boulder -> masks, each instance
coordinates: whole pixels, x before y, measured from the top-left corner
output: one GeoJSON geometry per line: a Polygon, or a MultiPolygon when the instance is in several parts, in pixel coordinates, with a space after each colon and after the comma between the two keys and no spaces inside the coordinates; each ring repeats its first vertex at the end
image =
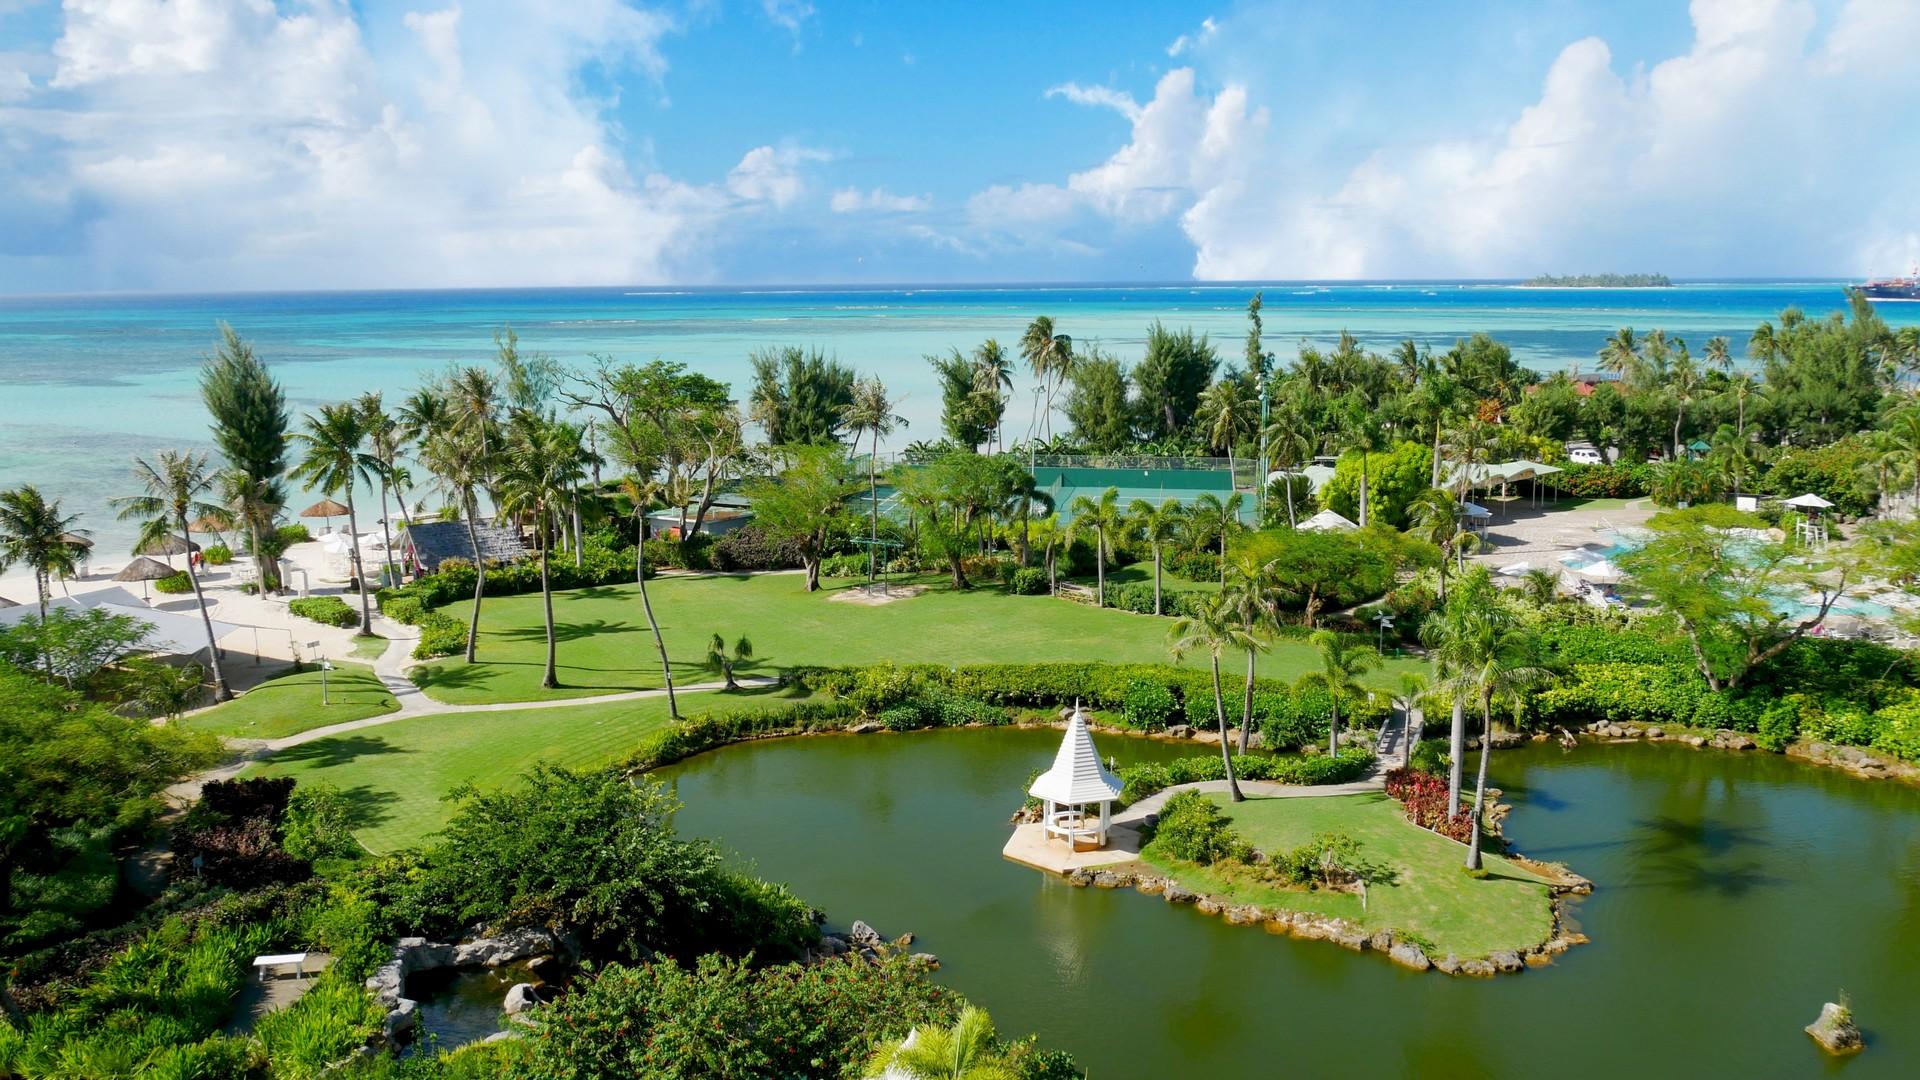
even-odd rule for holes
{"type": "Polygon", "coordinates": [[[1093,884],[1094,873],[1086,868],[1079,868],[1072,871],[1066,876],[1069,884],[1076,887],[1087,887],[1093,884]]]}
{"type": "Polygon", "coordinates": [[[847,936],[852,943],[859,946],[872,947],[882,944],[884,940],[878,932],[864,921],[856,920],[852,925],[847,936]]]}
{"type": "Polygon", "coordinates": [[[1197,893],[1169,879],[1162,894],[1164,900],[1169,903],[1196,903],[1201,899],[1197,893]]]}
{"type": "Polygon", "coordinates": [[[1225,912],[1225,920],[1231,925],[1250,925],[1262,921],[1263,914],[1260,908],[1250,905],[1240,905],[1228,908],[1225,912]]]}
{"type": "Polygon", "coordinates": [[[1806,1032],[1830,1054],[1845,1055],[1856,1053],[1864,1048],[1864,1040],[1860,1030],[1854,1022],[1850,1008],[1840,1004],[1829,1002],[1824,1004],[1821,1012],[1816,1021],[1805,1028],[1806,1032]]]}
{"type": "Polygon", "coordinates": [[[403,998],[389,1011],[383,1023],[383,1032],[389,1041],[401,1041],[416,1029],[419,1020],[417,1001],[403,998]]]}
{"type": "Polygon", "coordinates": [[[1441,959],[1432,961],[1434,968],[1443,973],[1451,975],[1457,974],[1461,972],[1462,963],[1456,955],[1450,953],[1441,959]]]}
{"type": "Polygon", "coordinates": [[[555,982],[563,975],[566,965],[564,961],[557,957],[549,955],[536,957],[528,964],[530,972],[543,982],[555,982]]]}
{"type": "Polygon", "coordinates": [[[863,722],[852,726],[847,729],[850,733],[858,735],[872,734],[882,730],[882,725],[874,722],[863,722]]]}
{"type": "Polygon", "coordinates": [[[910,963],[928,970],[937,970],[940,966],[940,962],[937,956],[931,953],[922,952],[913,954],[909,958],[910,963]]]}
{"type": "Polygon", "coordinates": [[[1681,737],[1681,741],[1690,747],[1701,748],[1707,746],[1707,738],[1697,735],[1686,735],[1681,737]]]}
{"type": "Polygon", "coordinates": [[[1666,732],[1661,727],[1652,727],[1645,730],[1645,736],[1649,739],[1657,740],[1666,738],[1666,732]]]}
{"type": "Polygon", "coordinates": [[[455,946],[451,950],[451,965],[458,967],[495,967],[539,956],[550,955],[565,949],[560,937],[549,930],[538,928],[522,928],[493,937],[481,938],[455,946]]]}
{"type": "Polygon", "coordinates": [[[1374,933],[1368,940],[1368,948],[1373,951],[1390,953],[1395,943],[1395,938],[1390,930],[1384,930],[1374,933]]]}
{"type": "Polygon", "coordinates": [[[501,1030],[488,1035],[481,1040],[482,1043],[495,1043],[523,1037],[523,1032],[512,1030],[501,1030]]]}
{"type": "Polygon", "coordinates": [[[1211,915],[1219,914],[1225,906],[1217,899],[1203,896],[1198,898],[1196,902],[1197,910],[1204,914],[1211,915]]]}
{"type": "Polygon", "coordinates": [[[1394,944],[1388,952],[1389,959],[1393,962],[1416,971],[1425,971],[1432,967],[1432,962],[1421,947],[1410,942],[1401,941],[1394,944]]]}
{"type": "Polygon", "coordinates": [[[1176,739],[1187,739],[1192,737],[1192,729],[1190,725],[1181,724],[1179,725],[1171,725],[1166,728],[1165,732],[1168,737],[1176,739]]]}
{"type": "Polygon", "coordinates": [[[1369,935],[1364,931],[1354,928],[1342,926],[1332,934],[1330,939],[1340,946],[1356,952],[1363,951],[1368,947],[1369,935]]]}
{"type": "Polygon", "coordinates": [[[1135,889],[1143,894],[1154,895],[1162,893],[1169,883],[1167,879],[1152,875],[1145,875],[1137,878],[1134,883],[1135,889]]]}
{"type": "Polygon", "coordinates": [[[503,1011],[510,1016],[517,1015],[530,1009],[540,1003],[540,997],[532,983],[515,983],[508,991],[504,998],[503,1011]]]}
{"type": "Polygon", "coordinates": [[[1471,959],[1460,962],[1459,973],[1463,975],[1475,977],[1491,977],[1496,974],[1496,966],[1487,959],[1471,959]]]}
{"type": "Polygon", "coordinates": [[[1129,871],[1099,870],[1092,875],[1092,883],[1094,887],[1107,889],[1125,887],[1132,884],[1133,876],[1129,871]]]}

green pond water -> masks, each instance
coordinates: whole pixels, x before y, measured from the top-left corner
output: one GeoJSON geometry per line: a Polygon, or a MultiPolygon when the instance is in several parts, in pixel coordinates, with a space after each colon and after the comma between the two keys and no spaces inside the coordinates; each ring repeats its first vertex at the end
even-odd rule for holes
{"type": "MultiPolygon", "coordinates": [[[[713,838],[826,911],[837,926],[861,917],[889,936],[910,930],[943,961],[939,977],[991,1011],[1006,1033],[1037,1031],[1045,1044],[1071,1050],[1095,1077],[1320,1076],[1910,1076],[1920,1075],[1920,791],[1762,754],[1733,754],[1654,745],[1533,746],[1495,755],[1491,777],[1515,806],[1508,831],[1521,853],[1567,863],[1596,882],[1596,893],[1573,904],[1574,923],[1594,939],[1547,968],[1487,981],[1403,972],[1379,957],[1237,927],[1137,892],[1078,889],[1000,858],[1021,779],[1050,760],[1058,737],[1046,731],[973,731],[761,741],[698,757],[661,772],[682,797],[681,831],[713,838]],[[1864,1055],[1830,1063],[1800,1029],[1844,989],[1870,1042],[1864,1055]]],[[[1099,748],[1124,762],[1196,751],[1134,739],[1100,737],[1099,748]]]]}

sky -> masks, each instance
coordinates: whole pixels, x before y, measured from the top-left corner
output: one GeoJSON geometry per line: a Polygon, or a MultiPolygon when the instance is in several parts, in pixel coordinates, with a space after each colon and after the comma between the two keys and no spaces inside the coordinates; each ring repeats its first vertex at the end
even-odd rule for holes
{"type": "Polygon", "coordinates": [[[1348,279],[1525,277],[1539,272],[1658,271],[1678,277],[1849,276],[1906,272],[1920,251],[1920,0],[1546,0],[1155,3],[849,3],[832,0],[569,0],[564,4],[499,0],[0,0],[0,293],[520,286],[1348,279]]]}

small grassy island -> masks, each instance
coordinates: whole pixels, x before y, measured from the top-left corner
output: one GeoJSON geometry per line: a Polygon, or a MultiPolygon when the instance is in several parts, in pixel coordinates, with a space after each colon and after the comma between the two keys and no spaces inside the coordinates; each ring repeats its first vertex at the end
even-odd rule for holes
{"type": "Polygon", "coordinates": [[[1654,273],[1605,273],[1601,274],[1580,274],[1559,276],[1550,274],[1541,274],[1527,280],[1524,284],[1529,287],[1552,288],[1640,288],[1671,287],[1673,283],[1666,275],[1654,273]]]}

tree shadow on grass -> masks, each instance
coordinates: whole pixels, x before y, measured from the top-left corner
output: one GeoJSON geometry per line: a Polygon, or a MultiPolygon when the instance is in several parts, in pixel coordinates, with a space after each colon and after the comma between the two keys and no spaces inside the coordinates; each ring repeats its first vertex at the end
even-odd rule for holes
{"type": "MultiPolygon", "coordinates": [[[[603,634],[632,632],[638,629],[633,623],[624,621],[616,622],[604,619],[569,622],[556,622],[554,633],[556,643],[572,642],[603,634]]],[[[512,641],[535,642],[544,643],[546,639],[546,630],[543,622],[531,626],[515,627],[494,632],[497,637],[512,641]]]]}
{"type": "Polygon", "coordinates": [[[387,809],[400,801],[398,793],[362,784],[340,790],[346,804],[347,823],[348,829],[358,830],[380,826],[391,820],[393,815],[387,809]]]}
{"type": "Polygon", "coordinates": [[[297,763],[316,769],[326,769],[344,766],[368,757],[412,753],[394,746],[382,736],[356,733],[320,739],[284,749],[274,754],[272,760],[277,765],[297,763]]]}

